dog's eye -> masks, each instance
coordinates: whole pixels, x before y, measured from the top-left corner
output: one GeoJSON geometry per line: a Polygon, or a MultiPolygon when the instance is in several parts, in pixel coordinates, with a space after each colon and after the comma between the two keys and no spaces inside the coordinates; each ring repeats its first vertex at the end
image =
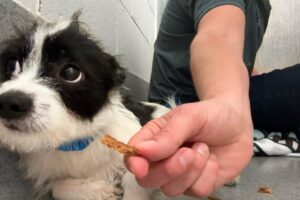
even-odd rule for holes
{"type": "Polygon", "coordinates": [[[10,58],[7,62],[6,67],[6,73],[12,76],[16,76],[21,72],[21,68],[20,63],[17,59],[13,58],[11,60],[10,58]]]}
{"type": "Polygon", "coordinates": [[[61,77],[66,81],[70,83],[76,83],[82,80],[83,76],[82,72],[80,70],[77,66],[72,64],[67,64],[69,65],[65,65],[60,74],[61,77]]]}

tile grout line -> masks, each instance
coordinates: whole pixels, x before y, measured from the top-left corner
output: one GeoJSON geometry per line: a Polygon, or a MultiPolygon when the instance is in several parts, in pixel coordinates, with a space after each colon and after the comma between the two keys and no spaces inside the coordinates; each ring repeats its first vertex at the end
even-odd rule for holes
{"type": "Polygon", "coordinates": [[[35,13],[39,15],[41,14],[41,12],[42,0],[36,0],[35,13]]]}
{"type": "Polygon", "coordinates": [[[150,46],[151,45],[150,41],[148,39],[137,23],[135,19],[134,20],[133,16],[131,16],[129,11],[121,0],[119,0],[122,5],[128,14],[135,24],[139,30],[142,34],[144,38],[147,42],[150,46]]]}
{"type": "Polygon", "coordinates": [[[153,15],[155,16],[155,13],[149,0],[147,0],[148,4],[153,15]]]}

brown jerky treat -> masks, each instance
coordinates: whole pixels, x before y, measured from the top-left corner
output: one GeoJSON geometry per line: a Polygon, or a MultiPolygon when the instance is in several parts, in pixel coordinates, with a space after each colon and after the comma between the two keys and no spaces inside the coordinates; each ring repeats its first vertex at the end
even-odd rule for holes
{"type": "Polygon", "coordinates": [[[270,188],[267,186],[261,186],[258,190],[259,193],[272,194],[273,193],[271,188],[270,188]]]}
{"type": "Polygon", "coordinates": [[[219,198],[214,196],[210,196],[206,198],[209,200],[222,200],[219,198]]]}
{"type": "Polygon", "coordinates": [[[137,149],[126,144],[117,140],[114,138],[108,135],[103,135],[101,139],[101,142],[108,147],[113,149],[119,152],[120,153],[130,155],[139,155],[138,151],[137,149]]]}

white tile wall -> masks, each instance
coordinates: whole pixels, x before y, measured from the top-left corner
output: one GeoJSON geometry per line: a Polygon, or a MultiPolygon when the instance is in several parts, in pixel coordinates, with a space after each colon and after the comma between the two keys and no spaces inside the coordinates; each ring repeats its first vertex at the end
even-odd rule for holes
{"type": "Polygon", "coordinates": [[[158,1],[153,0],[155,1],[152,0],[147,0],[151,8],[151,10],[154,16],[155,15],[156,17],[157,14],[157,12],[158,8],[157,10],[158,2],[158,1]]]}
{"type": "Polygon", "coordinates": [[[39,5],[38,5],[40,1],[41,0],[16,0],[14,1],[22,5],[23,5],[31,11],[31,12],[36,13],[37,9],[39,5]]]}
{"type": "Polygon", "coordinates": [[[270,0],[271,6],[272,4],[272,9],[266,34],[265,35],[263,43],[258,53],[256,63],[256,67],[259,72],[266,72],[271,71],[275,69],[288,67],[300,62],[300,11],[299,13],[300,5],[300,0],[290,0],[286,1],[278,0],[270,0]]]}
{"type": "Polygon", "coordinates": [[[155,25],[154,16],[153,14],[150,6],[148,0],[137,0],[133,5],[133,10],[134,8],[133,16],[132,16],[138,27],[140,28],[143,35],[148,42],[149,43],[151,43],[153,40],[151,32],[155,31],[153,30],[155,25]]]}
{"type": "Polygon", "coordinates": [[[34,19],[31,13],[27,10],[21,7],[17,3],[13,2],[10,0],[0,0],[0,49],[0,53],[2,48],[6,46],[4,41],[10,38],[15,36],[15,34],[11,34],[16,32],[16,27],[21,30],[26,28],[33,23],[34,19]]]}
{"type": "Polygon", "coordinates": [[[112,0],[108,1],[102,0],[49,0],[42,0],[41,7],[41,15],[47,19],[53,21],[66,18],[72,15],[76,10],[82,9],[82,13],[81,20],[88,25],[84,27],[88,28],[94,34],[96,34],[97,38],[102,42],[104,49],[108,52],[112,54],[116,54],[116,13],[117,9],[116,2],[119,0],[112,0]]]}
{"type": "MultiPolygon", "coordinates": [[[[23,3],[27,8],[36,13],[40,10],[42,15],[47,18],[53,20],[60,17],[63,18],[70,15],[79,8],[84,8],[82,18],[96,35],[102,42],[104,47],[109,53],[121,55],[121,61],[129,70],[145,80],[149,81],[152,59],[153,45],[163,8],[168,0],[14,0],[23,3]]],[[[290,0],[287,2],[280,0],[270,0],[273,8],[271,14],[269,26],[262,46],[258,54],[256,64],[258,71],[263,72],[271,71],[276,68],[282,68],[300,62],[300,15],[298,11],[300,8],[300,0],[290,0]]]]}
{"type": "Polygon", "coordinates": [[[120,60],[124,67],[148,82],[150,78],[153,50],[153,46],[157,31],[157,1],[161,0],[73,0],[15,0],[17,1],[21,1],[26,7],[35,12],[40,11],[42,16],[51,21],[71,16],[73,12],[83,7],[82,21],[86,23],[92,32],[95,33],[102,43],[105,50],[114,55],[120,55],[120,60]]]}
{"type": "Polygon", "coordinates": [[[151,68],[153,52],[154,35],[156,35],[156,18],[152,12],[150,5],[147,0],[142,0],[136,1],[131,5],[125,4],[132,2],[129,0],[122,0],[121,4],[119,4],[117,19],[117,52],[120,58],[119,60],[126,66],[130,69],[130,71],[147,81],[149,81],[151,72],[151,68]]]}
{"type": "Polygon", "coordinates": [[[134,11],[134,0],[120,0],[120,1],[126,9],[130,16],[132,16],[134,11]]]}

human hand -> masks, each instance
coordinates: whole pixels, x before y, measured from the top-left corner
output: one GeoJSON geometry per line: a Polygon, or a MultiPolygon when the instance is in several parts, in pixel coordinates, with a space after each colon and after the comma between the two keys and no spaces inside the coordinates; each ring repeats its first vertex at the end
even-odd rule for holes
{"type": "Polygon", "coordinates": [[[176,196],[184,193],[188,195],[199,197],[207,196],[220,186],[232,180],[240,174],[251,158],[252,154],[252,125],[249,108],[238,109],[235,105],[227,103],[219,99],[213,99],[200,102],[185,104],[177,107],[162,117],[153,120],[146,124],[128,143],[139,150],[141,157],[134,156],[126,157],[125,162],[128,169],[135,175],[138,182],[141,186],[148,188],[160,188],[165,195],[170,196],[176,196]]]}

